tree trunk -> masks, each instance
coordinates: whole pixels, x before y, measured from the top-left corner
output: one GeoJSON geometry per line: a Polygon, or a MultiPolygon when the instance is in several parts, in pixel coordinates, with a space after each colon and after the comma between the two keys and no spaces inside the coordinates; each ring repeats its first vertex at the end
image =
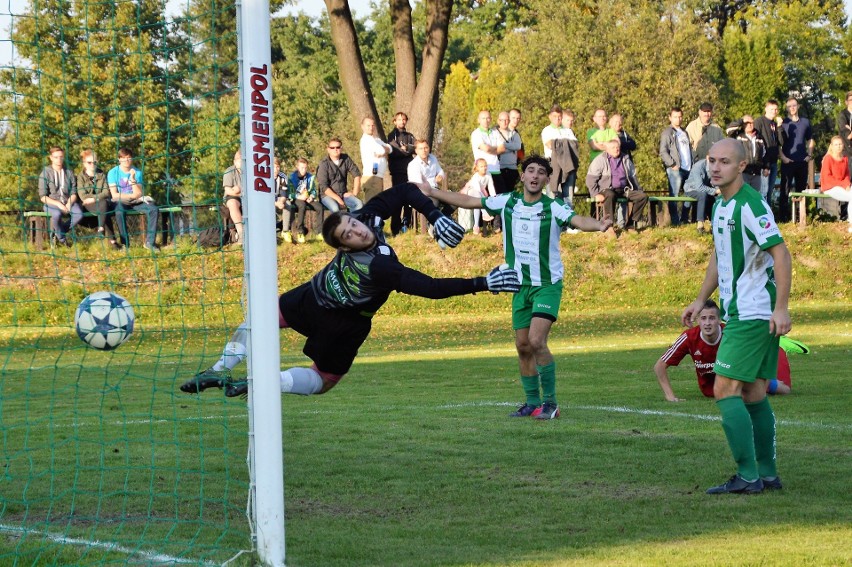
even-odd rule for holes
{"type": "Polygon", "coordinates": [[[449,0],[427,0],[427,34],[422,56],[422,62],[420,75],[410,107],[411,118],[408,129],[418,138],[425,138],[431,142],[433,137],[436,116],[433,110],[437,103],[440,71],[448,42],[448,28],[450,23],[453,1],[449,0]]]}
{"type": "Polygon", "coordinates": [[[416,66],[410,0],[390,0],[391,19],[393,23],[393,38],[395,61],[395,73],[396,79],[394,111],[409,113],[416,86],[416,66]]]}
{"type": "Polygon", "coordinates": [[[349,105],[351,115],[359,126],[363,117],[373,117],[376,123],[376,135],[384,139],[384,135],[381,121],[378,116],[374,99],[368,82],[367,75],[360,50],[350,8],[347,0],[324,0],[330,20],[331,34],[337,55],[341,80],[349,105]]]}

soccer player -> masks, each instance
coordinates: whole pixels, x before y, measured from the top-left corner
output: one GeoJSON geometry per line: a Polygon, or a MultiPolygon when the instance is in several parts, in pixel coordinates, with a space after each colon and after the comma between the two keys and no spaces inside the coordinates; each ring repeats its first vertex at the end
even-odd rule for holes
{"type": "Polygon", "coordinates": [[[513,297],[512,316],[517,351],[519,356],[520,378],[527,401],[509,416],[516,417],[534,417],[538,419],[555,419],[560,415],[556,397],[556,372],[554,359],[548,347],[547,341],[550,330],[558,315],[562,292],[563,265],[560,254],[559,238],[562,227],[570,226],[585,231],[606,231],[612,224],[611,218],[601,221],[576,215],[570,205],[549,197],[543,193],[548,184],[552,169],[550,163],[541,156],[531,156],[523,161],[521,179],[524,193],[514,192],[479,198],[430,188],[429,195],[453,206],[468,208],[481,208],[502,218],[505,262],[521,274],[521,288],[513,297]]]}
{"type": "MultiPolygon", "coordinates": [[[[724,326],[720,322],[720,309],[713,299],[708,299],[699,314],[697,326],[684,331],[655,364],[654,371],[667,401],[674,402],[684,401],[673,393],[667,369],[672,366],[677,366],[688,355],[693,360],[698,380],[699,389],[705,397],[714,398],[713,390],[715,381],[714,365],[724,326]]],[[[783,345],[778,350],[778,369],[777,378],[767,381],[767,394],[789,394],[791,390],[790,366],[783,345]]]]}
{"type": "Polygon", "coordinates": [[[790,255],[770,209],[757,190],[744,183],[742,173],[747,164],[742,144],[729,138],[714,143],[708,154],[707,164],[712,184],[722,192],[713,207],[712,226],[715,248],[711,255],[697,298],[683,310],[681,322],[689,328],[715,289],[719,287],[720,305],[727,323],[719,347],[715,364],[714,396],[722,417],[722,425],[738,471],[726,482],[707,490],[708,494],[744,493],[751,494],[782,487],[776,468],[775,417],[766,394],[766,380],[776,377],[780,336],[790,332],[791,326],[788,304],[792,276],[790,255]]]}
{"type": "MultiPolygon", "coordinates": [[[[282,294],[279,298],[279,328],[291,328],[307,338],[302,351],[315,363],[310,368],[298,367],[280,372],[281,392],[302,395],[322,394],[335,387],[351,367],[358,350],[369,334],[372,318],[393,291],[435,299],[486,291],[497,292],[516,292],[520,287],[519,276],[513,269],[497,267],[486,277],[435,279],[403,265],[385,239],[382,221],[405,205],[410,205],[427,217],[439,242],[454,247],[460,243],[464,233],[462,227],[441,213],[422,192],[428,190],[427,184],[406,183],[378,194],[355,213],[339,211],[330,215],[323,224],[323,239],[337,251],[335,258],[308,282],[282,294]]],[[[247,382],[231,380],[231,370],[246,358],[247,350],[247,331],[244,323],[236,330],[219,359],[211,368],[196,375],[179,388],[186,393],[197,393],[212,387],[224,388],[228,398],[247,393],[247,382]]]]}

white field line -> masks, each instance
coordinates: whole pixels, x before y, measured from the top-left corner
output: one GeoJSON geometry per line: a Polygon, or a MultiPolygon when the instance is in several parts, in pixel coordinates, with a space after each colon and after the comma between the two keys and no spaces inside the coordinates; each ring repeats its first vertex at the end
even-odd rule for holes
{"type": "Polygon", "coordinates": [[[140,557],[150,563],[165,564],[180,564],[214,566],[219,564],[211,562],[188,558],[181,558],[153,552],[133,549],[111,542],[104,542],[97,540],[88,540],[68,537],[60,534],[55,534],[43,531],[28,529],[22,527],[0,524],[0,531],[17,536],[36,535],[61,544],[103,549],[107,551],[117,552],[140,557]]]}

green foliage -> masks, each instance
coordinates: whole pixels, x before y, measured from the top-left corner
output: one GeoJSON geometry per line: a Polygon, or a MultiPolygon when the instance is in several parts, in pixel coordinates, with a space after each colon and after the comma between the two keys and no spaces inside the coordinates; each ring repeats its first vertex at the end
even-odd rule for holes
{"type": "Polygon", "coordinates": [[[738,25],[728,29],[723,39],[723,63],[728,115],[731,120],[738,118],[745,114],[755,114],[769,98],[780,99],[786,95],[786,85],[784,81],[784,62],[776,42],[772,34],[764,28],[752,26],[745,33],[738,25]]]}

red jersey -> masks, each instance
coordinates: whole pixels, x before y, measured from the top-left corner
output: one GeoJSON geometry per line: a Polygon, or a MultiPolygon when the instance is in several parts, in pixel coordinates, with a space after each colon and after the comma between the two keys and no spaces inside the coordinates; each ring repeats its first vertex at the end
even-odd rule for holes
{"type": "MultiPolygon", "coordinates": [[[[675,342],[661,357],[667,366],[677,366],[686,355],[690,355],[694,363],[700,390],[705,397],[714,397],[713,390],[715,379],[714,365],[722,333],[713,345],[708,343],[702,337],[699,326],[695,326],[682,333],[675,342]]],[[[779,355],[777,377],[779,381],[791,388],[790,366],[785,352],[779,348],[779,355]]]]}

